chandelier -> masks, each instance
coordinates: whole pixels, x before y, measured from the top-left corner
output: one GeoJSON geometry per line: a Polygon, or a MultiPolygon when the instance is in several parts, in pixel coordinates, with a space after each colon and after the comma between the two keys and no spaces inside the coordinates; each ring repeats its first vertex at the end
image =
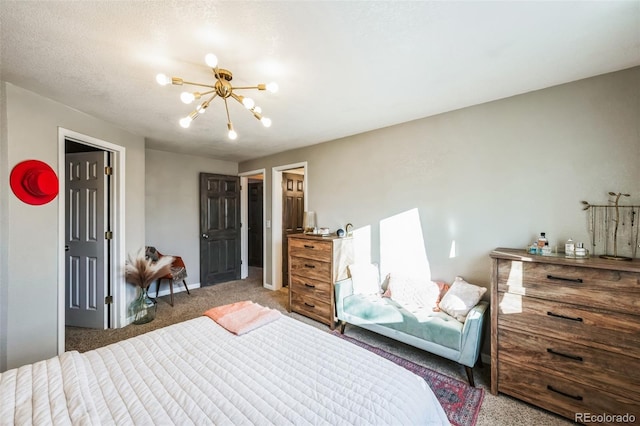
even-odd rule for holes
{"type": "Polygon", "coordinates": [[[223,99],[226,112],[228,132],[228,137],[234,141],[238,136],[233,126],[229,113],[227,99],[232,98],[239,102],[248,110],[266,127],[271,127],[271,119],[262,115],[261,108],[255,104],[254,100],[248,97],[236,94],[235,90],[251,89],[264,90],[274,93],[278,91],[278,85],[274,82],[267,84],[262,83],[255,86],[248,86],[236,87],[232,86],[231,81],[233,76],[230,70],[223,69],[218,67],[218,60],[216,56],[210,53],[205,56],[205,63],[212,69],[214,80],[212,84],[199,83],[186,81],[181,78],[175,77],[170,78],[164,74],[158,74],[155,79],[160,85],[165,86],[170,84],[179,86],[186,85],[198,86],[209,90],[198,92],[183,92],[179,98],[186,104],[190,104],[201,99],[206,99],[185,117],[179,120],[180,125],[184,128],[188,128],[193,120],[205,113],[211,102],[214,98],[218,97],[223,99]]]}

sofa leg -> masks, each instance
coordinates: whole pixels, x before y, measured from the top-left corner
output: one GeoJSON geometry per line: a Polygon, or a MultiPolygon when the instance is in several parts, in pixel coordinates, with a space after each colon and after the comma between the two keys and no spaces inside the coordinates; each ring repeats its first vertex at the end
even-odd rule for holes
{"type": "Polygon", "coordinates": [[[345,329],[346,325],[346,322],[345,321],[341,321],[340,328],[340,334],[344,334],[345,329]]]}
{"type": "Polygon", "coordinates": [[[471,387],[475,387],[474,379],[473,375],[473,371],[471,367],[465,366],[465,368],[467,375],[468,380],[471,387]]]}

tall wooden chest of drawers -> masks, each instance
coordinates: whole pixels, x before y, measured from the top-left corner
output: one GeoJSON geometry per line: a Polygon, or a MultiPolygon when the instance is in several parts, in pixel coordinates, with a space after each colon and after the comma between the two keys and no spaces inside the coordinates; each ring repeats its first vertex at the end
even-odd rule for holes
{"type": "Polygon", "coordinates": [[[491,353],[491,390],[493,394],[504,393],[582,423],[620,424],[625,414],[627,421],[633,416],[632,424],[640,424],[640,260],[626,261],[608,260],[594,257],[582,259],[567,259],[563,257],[530,255],[521,250],[499,248],[492,252],[491,353]]]}
{"type": "Polygon", "coordinates": [[[353,251],[351,238],[331,236],[326,237],[302,234],[293,234],[288,237],[289,307],[289,311],[293,311],[326,324],[333,329],[335,325],[335,306],[334,283],[339,280],[347,278],[347,266],[353,263],[353,251]]]}

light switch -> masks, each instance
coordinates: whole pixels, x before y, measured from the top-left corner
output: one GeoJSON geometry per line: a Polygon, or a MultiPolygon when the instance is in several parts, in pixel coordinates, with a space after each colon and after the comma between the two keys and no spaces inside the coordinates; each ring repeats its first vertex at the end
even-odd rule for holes
{"type": "Polygon", "coordinates": [[[269,228],[267,229],[271,228],[271,222],[270,220],[266,220],[266,228],[269,228]]]}

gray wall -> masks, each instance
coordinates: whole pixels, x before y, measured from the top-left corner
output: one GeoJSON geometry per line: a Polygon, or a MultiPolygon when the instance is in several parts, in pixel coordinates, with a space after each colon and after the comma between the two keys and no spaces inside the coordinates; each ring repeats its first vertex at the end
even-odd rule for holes
{"type": "Polygon", "coordinates": [[[58,198],[43,206],[33,206],[23,203],[10,191],[8,183],[10,171],[18,163],[27,159],[36,159],[46,162],[58,173],[58,126],[121,146],[126,148],[126,249],[129,253],[144,244],[144,190],[145,186],[144,139],[117,128],[107,123],[8,83],[2,82],[2,128],[0,171],[2,188],[0,192],[0,328],[0,371],[57,355],[58,333],[58,319],[59,211],[58,198]]]}
{"type": "MultiPolygon", "coordinates": [[[[145,229],[147,245],[155,246],[161,253],[178,255],[182,257],[187,268],[188,276],[187,282],[190,288],[200,283],[199,252],[199,172],[229,175],[237,175],[238,169],[237,163],[187,155],[169,153],[156,150],[147,149],[145,159],[146,183],[145,198],[146,212],[145,229]]],[[[166,280],[161,290],[161,294],[167,290],[166,280]]],[[[155,283],[150,290],[155,294],[155,283]]]]}
{"type": "MultiPolygon", "coordinates": [[[[240,172],[266,167],[267,219],[271,219],[271,167],[308,161],[309,210],[316,211],[319,226],[326,226],[334,230],[350,221],[357,228],[371,227],[371,260],[380,262],[380,222],[410,209],[417,209],[433,278],[451,282],[457,274],[487,288],[490,281],[489,252],[496,247],[525,247],[542,231],[546,232],[551,245],[562,245],[567,238],[588,242],[587,217],[579,201],[605,203],[609,191],[623,191],[633,195],[624,202],[637,205],[640,201],[640,67],[600,76],[439,115],[338,140],[241,163],[240,172]],[[457,249],[451,257],[452,241],[457,249]]],[[[267,233],[266,276],[271,277],[271,236],[267,233]]]]}

